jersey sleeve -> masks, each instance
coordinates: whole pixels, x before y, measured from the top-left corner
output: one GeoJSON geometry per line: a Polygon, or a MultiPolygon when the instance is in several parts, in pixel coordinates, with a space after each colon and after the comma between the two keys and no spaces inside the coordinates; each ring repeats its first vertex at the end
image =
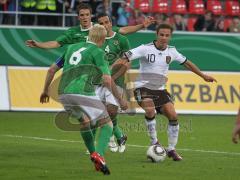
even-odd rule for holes
{"type": "Polygon", "coordinates": [[[124,54],[125,57],[130,61],[138,58],[146,56],[145,55],[145,53],[146,49],[144,45],[142,45],[140,46],[130,50],[125,53],[124,54]]]}
{"type": "Polygon", "coordinates": [[[113,26],[112,29],[114,32],[119,33],[120,28],[116,26],[113,26]]]}
{"type": "Polygon", "coordinates": [[[128,37],[122,36],[121,39],[120,44],[121,42],[121,49],[123,53],[129,51],[130,49],[130,44],[128,39],[126,38],[128,37]]]}
{"type": "Polygon", "coordinates": [[[57,59],[55,62],[56,65],[60,68],[62,68],[64,65],[64,56],[65,55],[61,56],[58,58],[57,59]]]}
{"type": "Polygon", "coordinates": [[[94,53],[93,51],[93,56],[95,64],[103,73],[104,74],[110,75],[109,65],[108,65],[105,55],[104,51],[99,48],[97,49],[95,49],[94,53]]]}
{"type": "Polygon", "coordinates": [[[62,46],[66,45],[67,44],[72,44],[72,29],[71,28],[66,31],[61,35],[57,37],[55,41],[56,41],[62,46]]]}
{"type": "Polygon", "coordinates": [[[173,50],[174,59],[172,60],[179,62],[180,64],[184,64],[187,60],[187,58],[177,51],[175,47],[173,50]]]}

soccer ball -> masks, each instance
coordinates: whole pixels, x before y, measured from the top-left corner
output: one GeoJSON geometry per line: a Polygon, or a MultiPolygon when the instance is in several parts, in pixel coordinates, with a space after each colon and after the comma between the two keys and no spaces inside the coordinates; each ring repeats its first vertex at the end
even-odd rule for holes
{"type": "Polygon", "coordinates": [[[165,160],[166,156],[166,152],[164,148],[162,146],[158,145],[153,145],[149,147],[147,151],[147,158],[151,160],[153,162],[161,162],[165,160]]]}

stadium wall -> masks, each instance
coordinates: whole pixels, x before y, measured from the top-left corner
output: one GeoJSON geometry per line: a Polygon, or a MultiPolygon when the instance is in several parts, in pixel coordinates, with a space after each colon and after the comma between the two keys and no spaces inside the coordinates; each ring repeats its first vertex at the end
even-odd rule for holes
{"type": "MultiPolygon", "coordinates": [[[[172,95],[174,95],[176,109],[178,113],[183,114],[235,114],[240,102],[240,84],[239,86],[240,73],[234,72],[208,72],[209,74],[215,76],[219,83],[207,83],[197,76],[192,74],[191,72],[183,71],[169,71],[169,79],[167,88],[172,95]]],[[[0,99],[0,110],[25,111],[57,111],[63,108],[57,100],[57,84],[51,89],[50,95],[52,98],[48,104],[42,104],[39,102],[39,98],[42,91],[46,73],[48,69],[44,67],[4,66],[0,66],[0,82],[1,86],[0,99]]],[[[142,112],[133,97],[133,90],[134,86],[133,83],[138,74],[138,70],[130,70],[126,76],[126,80],[127,86],[126,90],[130,104],[131,113],[137,113],[142,112]]],[[[55,81],[61,73],[60,71],[56,76],[55,81]]]]}
{"type": "MultiPolygon", "coordinates": [[[[176,46],[179,51],[199,66],[202,70],[209,71],[240,71],[240,61],[239,57],[240,55],[239,46],[240,34],[220,33],[207,33],[175,32],[171,41],[170,44],[176,46]]],[[[30,28],[22,27],[16,28],[0,26],[0,51],[1,57],[0,65],[12,65],[19,66],[23,65],[28,66],[48,66],[56,60],[63,52],[65,47],[51,50],[44,50],[35,48],[31,49],[24,45],[24,41],[28,39],[33,39],[39,41],[53,40],[58,36],[62,34],[66,29],[60,28],[30,28]]],[[[151,31],[143,31],[129,35],[128,36],[132,48],[133,47],[151,42],[155,37],[155,33],[151,31]]],[[[171,70],[183,70],[183,68],[177,64],[171,64],[171,70]]],[[[133,68],[138,68],[138,63],[136,60],[132,65],[133,68]]]]}
{"type": "MultiPolygon", "coordinates": [[[[175,104],[178,113],[215,114],[236,114],[240,100],[240,86],[239,82],[240,76],[240,58],[239,43],[240,37],[238,34],[216,33],[201,33],[175,32],[170,44],[177,46],[178,50],[199,66],[203,70],[217,77],[218,83],[206,83],[198,77],[182,70],[182,66],[172,63],[169,75],[168,89],[175,97],[175,104]]],[[[65,29],[59,28],[28,28],[24,27],[16,28],[5,27],[1,26],[0,31],[0,66],[0,95],[0,110],[55,111],[62,109],[62,107],[58,102],[51,100],[51,104],[39,104],[39,98],[44,81],[47,68],[46,67],[53,63],[57,57],[61,55],[65,47],[53,50],[31,49],[24,45],[24,41],[28,39],[34,39],[38,41],[46,41],[54,38],[63,33],[65,29]]],[[[153,32],[143,31],[128,36],[131,46],[135,47],[141,44],[151,42],[155,35],[153,32]]],[[[127,76],[131,103],[131,108],[133,112],[142,112],[137,105],[131,93],[132,86],[132,82],[139,71],[132,69],[127,76]]],[[[138,68],[138,64],[136,60],[132,65],[133,68],[138,68]]]]}

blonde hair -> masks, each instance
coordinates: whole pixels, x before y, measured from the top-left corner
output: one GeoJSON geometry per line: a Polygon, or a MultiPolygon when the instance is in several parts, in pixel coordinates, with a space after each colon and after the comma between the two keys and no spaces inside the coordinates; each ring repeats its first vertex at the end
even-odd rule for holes
{"type": "Polygon", "coordinates": [[[95,43],[99,42],[100,40],[105,39],[105,38],[107,34],[107,32],[104,26],[99,24],[96,24],[90,29],[89,34],[89,41],[91,41],[95,43]]]}

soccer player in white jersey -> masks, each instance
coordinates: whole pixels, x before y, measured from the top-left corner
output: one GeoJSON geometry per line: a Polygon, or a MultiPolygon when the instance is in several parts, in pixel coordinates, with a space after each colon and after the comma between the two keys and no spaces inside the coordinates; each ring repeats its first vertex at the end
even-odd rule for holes
{"type": "Polygon", "coordinates": [[[183,158],[176,152],[175,147],[177,143],[178,139],[179,129],[178,117],[174,107],[173,102],[171,96],[167,91],[165,85],[166,84],[169,65],[171,62],[176,61],[205,80],[207,82],[217,82],[214,78],[201,72],[198,67],[189,60],[184,56],[178,52],[174,46],[169,46],[168,44],[172,34],[173,29],[170,25],[166,24],[161,24],[157,29],[157,39],[150,43],[145,45],[142,45],[131,50],[124,54],[125,57],[117,63],[126,63],[126,60],[131,61],[135,59],[140,58],[140,74],[135,83],[135,87],[134,94],[135,98],[140,106],[144,109],[145,113],[145,120],[149,135],[151,140],[151,144],[158,144],[159,142],[157,137],[155,116],[156,112],[160,113],[167,117],[169,121],[168,128],[168,145],[167,150],[168,156],[172,158],[175,161],[179,161],[183,158]]]}

